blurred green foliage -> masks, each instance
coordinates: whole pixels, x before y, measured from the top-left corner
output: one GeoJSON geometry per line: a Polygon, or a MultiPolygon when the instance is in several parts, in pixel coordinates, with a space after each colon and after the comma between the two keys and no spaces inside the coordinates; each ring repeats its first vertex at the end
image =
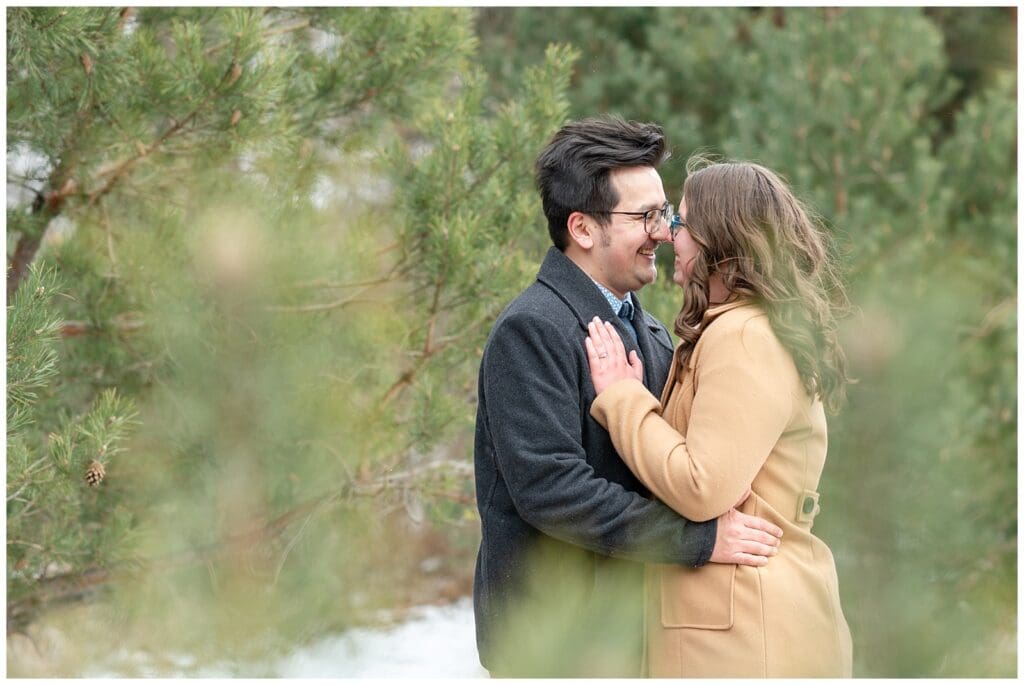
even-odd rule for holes
{"type": "MultiPolygon", "coordinates": [[[[1015,17],[1012,8],[518,8],[118,9],[8,8],[8,261],[15,288],[8,300],[8,614],[25,617],[64,580],[106,568],[113,591],[77,652],[45,675],[78,673],[81,657],[115,649],[129,635],[135,648],[215,659],[265,657],[413,599],[423,557],[444,557],[446,574],[467,574],[477,538],[470,463],[476,368],[490,324],[513,295],[531,281],[548,242],[531,174],[533,158],[565,118],[608,112],[663,124],[676,155],[663,169],[667,192],[675,200],[691,150],[757,160],[781,172],[815,206],[842,246],[857,312],[843,330],[857,384],[847,409],[834,420],[817,530],[836,552],[845,612],[854,632],[856,673],[863,676],[1008,676],[1016,663],[1016,166],[1015,17]],[[415,548],[393,525],[396,516],[418,531],[445,530],[451,548],[415,548]],[[98,488],[85,486],[84,471],[94,458],[107,467],[98,488]]],[[[679,309],[678,290],[664,278],[643,291],[645,306],[669,322],[679,309]]]]}
{"type": "Polygon", "coordinates": [[[100,572],[112,594],[95,611],[100,627],[49,673],[75,674],[83,651],[109,652],[130,635],[129,647],[249,663],[349,625],[371,621],[378,610],[434,598],[423,591],[452,584],[421,576],[421,561],[465,579],[468,573],[444,557],[453,548],[466,566],[475,534],[468,452],[476,350],[504,302],[527,281],[533,264],[514,256],[517,242],[544,233],[529,169],[535,151],[567,116],[563,95],[574,55],[567,48],[548,50],[503,103],[483,103],[470,11],[459,9],[186,9],[8,9],[9,187],[18,189],[8,211],[10,405],[17,413],[8,425],[8,603],[12,630],[23,630],[38,610],[78,596],[67,589],[100,572]],[[61,278],[60,295],[36,304],[37,272],[18,270],[29,262],[61,278]],[[95,450],[92,425],[116,417],[118,449],[95,450]],[[84,485],[84,470],[93,458],[104,463],[107,478],[94,490],[84,485]],[[18,500],[46,490],[31,520],[18,500]],[[56,449],[65,436],[84,435],[81,447],[56,449]],[[396,528],[395,512],[411,520],[412,533],[396,528]],[[427,544],[436,528],[456,539],[427,544]],[[137,407],[137,426],[128,431],[129,401],[137,407]]]}

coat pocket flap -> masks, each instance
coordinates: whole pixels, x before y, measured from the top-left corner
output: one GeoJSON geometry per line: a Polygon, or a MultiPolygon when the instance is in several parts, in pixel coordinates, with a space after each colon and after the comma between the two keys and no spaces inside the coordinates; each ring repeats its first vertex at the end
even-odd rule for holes
{"type": "Polygon", "coordinates": [[[661,626],[668,628],[696,628],[714,630],[725,630],[732,627],[734,619],[734,598],[736,565],[716,564],[711,563],[699,568],[662,567],[661,584],[661,626]]]}

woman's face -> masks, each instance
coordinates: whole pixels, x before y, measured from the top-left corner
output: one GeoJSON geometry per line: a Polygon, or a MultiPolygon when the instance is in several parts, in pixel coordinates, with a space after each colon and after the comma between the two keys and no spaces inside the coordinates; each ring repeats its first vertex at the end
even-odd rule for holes
{"type": "MultiPolygon", "coordinates": [[[[674,265],[673,281],[682,288],[688,282],[692,275],[694,261],[701,251],[698,244],[694,241],[686,227],[680,227],[676,232],[673,242],[675,256],[674,265]]],[[[680,219],[685,222],[687,217],[685,199],[680,199],[679,214],[680,219]]]]}

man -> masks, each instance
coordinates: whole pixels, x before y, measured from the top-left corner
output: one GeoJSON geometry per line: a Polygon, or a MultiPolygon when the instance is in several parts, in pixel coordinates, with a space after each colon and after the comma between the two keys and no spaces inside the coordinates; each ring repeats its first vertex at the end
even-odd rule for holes
{"type": "Polygon", "coordinates": [[[577,121],[562,128],[537,159],[535,173],[553,243],[535,280],[499,317],[486,344],[479,375],[479,399],[475,443],[476,494],[483,529],[473,590],[477,638],[481,664],[495,676],[639,676],[642,662],[643,561],[695,567],[711,562],[763,565],[774,552],[781,529],[733,510],[716,521],[691,523],[650,497],[618,456],[606,431],[588,414],[594,395],[584,347],[588,322],[596,316],[613,322],[629,350],[636,350],[644,363],[645,385],[658,394],[666,383],[674,347],[664,326],[644,311],[634,293],[656,279],[655,248],[669,237],[667,221],[671,213],[656,167],[668,156],[660,127],[608,118],[577,121]]]}

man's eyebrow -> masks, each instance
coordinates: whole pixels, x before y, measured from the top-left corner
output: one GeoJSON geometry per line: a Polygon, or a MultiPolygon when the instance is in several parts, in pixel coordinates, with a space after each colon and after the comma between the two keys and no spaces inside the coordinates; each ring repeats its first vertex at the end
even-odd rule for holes
{"type": "Polygon", "coordinates": [[[661,209],[669,201],[665,200],[659,203],[644,205],[639,211],[644,212],[648,211],[652,209],[661,209]]]}
{"type": "Polygon", "coordinates": [[[645,205],[641,205],[641,208],[634,210],[626,211],[626,213],[631,214],[636,214],[645,213],[653,209],[661,209],[669,201],[666,200],[659,203],[653,204],[649,203],[645,205]]]}

